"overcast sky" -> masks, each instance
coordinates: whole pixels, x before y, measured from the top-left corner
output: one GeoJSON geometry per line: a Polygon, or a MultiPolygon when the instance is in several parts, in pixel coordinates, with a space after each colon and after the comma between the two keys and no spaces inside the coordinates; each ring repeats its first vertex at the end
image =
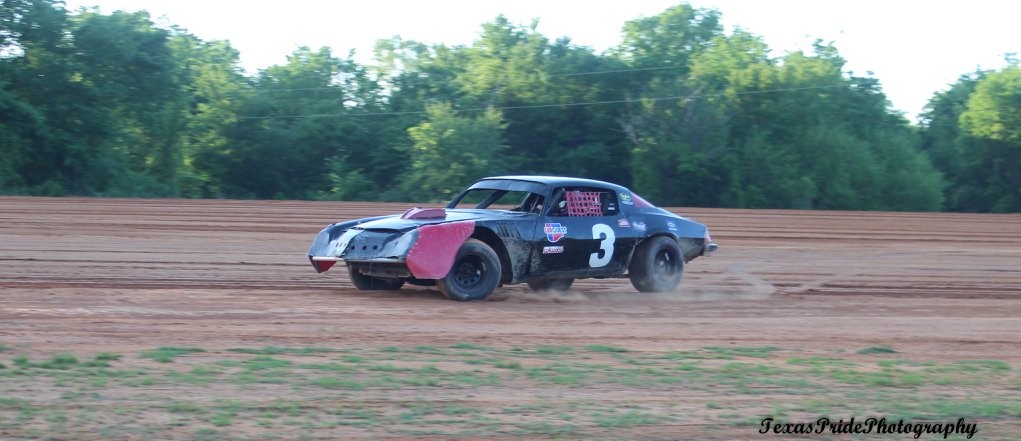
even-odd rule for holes
{"type": "MultiPolygon", "coordinates": [[[[299,46],[330,47],[338,57],[353,49],[359,62],[369,64],[374,41],[396,35],[425,43],[469,44],[479,36],[481,25],[502,13],[515,24],[526,25],[539,18],[538,31],[550,39],[568,37],[577,45],[590,46],[599,53],[619,43],[624,21],[656,15],[681,1],[641,0],[594,2],[590,0],[391,0],[384,2],[325,0],[291,0],[284,2],[228,0],[66,0],[68,9],[98,5],[102,12],[147,10],[157,23],[173,23],[206,40],[228,40],[240,53],[242,65],[250,71],[281,63],[299,46]]],[[[1021,0],[930,1],[912,0],[867,0],[845,1],[815,0],[691,0],[691,6],[720,10],[728,33],[736,26],[763,37],[776,56],[808,48],[816,38],[833,43],[848,62],[846,69],[864,77],[869,72],[880,81],[891,103],[913,120],[935,91],[944,90],[962,74],[1005,67],[1004,54],[1021,52],[1021,0]]]]}

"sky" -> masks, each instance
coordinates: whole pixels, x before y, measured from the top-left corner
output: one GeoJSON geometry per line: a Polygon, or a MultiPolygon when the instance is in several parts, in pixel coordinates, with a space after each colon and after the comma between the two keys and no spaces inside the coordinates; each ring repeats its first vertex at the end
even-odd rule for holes
{"type": "MultiPolygon", "coordinates": [[[[370,64],[375,40],[396,36],[429,44],[469,45],[480,36],[481,25],[502,14],[515,24],[526,25],[538,18],[537,31],[551,40],[567,36],[575,45],[592,47],[598,54],[619,43],[625,21],[657,15],[682,0],[392,0],[382,2],[339,0],[290,0],[283,2],[232,0],[65,0],[68,10],[96,6],[103,12],[146,10],[157,24],[174,24],[205,40],[228,40],[240,53],[241,65],[250,72],[286,62],[286,57],[299,47],[330,47],[341,58],[354,49],[356,62],[370,64]]],[[[833,43],[847,62],[845,69],[857,76],[871,76],[879,80],[891,104],[913,122],[935,92],[945,90],[961,76],[982,69],[999,69],[1006,66],[1005,54],[1021,54],[1021,1],[1011,0],[840,0],[689,0],[692,7],[720,10],[727,34],[737,27],[763,38],[776,57],[798,50],[808,50],[815,39],[833,43]]]]}

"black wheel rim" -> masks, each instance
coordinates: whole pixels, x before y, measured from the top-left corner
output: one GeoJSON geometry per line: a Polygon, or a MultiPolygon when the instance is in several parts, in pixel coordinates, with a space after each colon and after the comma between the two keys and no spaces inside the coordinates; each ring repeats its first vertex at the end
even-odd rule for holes
{"type": "Polygon", "coordinates": [[[485,271],[485,266],[479,257],[475,256],[466,256],[457,265],[454,275],[455,282],[461,287],[470,288],[478,285],[483,278],[485,271]]]}
{"type": "Polygon", "coordinates": [[[676,272],[676,256],[668,250],[664,249],[656,253],[653,263],[653,267],[654,271],[657,276],[668,277],[673,276],[676,272]]]}

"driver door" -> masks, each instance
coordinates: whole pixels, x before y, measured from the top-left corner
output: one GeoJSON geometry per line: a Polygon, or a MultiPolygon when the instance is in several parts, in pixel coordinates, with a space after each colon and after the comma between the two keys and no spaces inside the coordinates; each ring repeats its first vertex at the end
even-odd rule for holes
{"type": "Polygon", "coordinates": [[[540,263],[532,275],[574,277],[593,277],[619,275],[625,271],[627,260],[636,240],[634,229],[622,227],[629,224],[619,208],[616,192],[605,189],[581,187],[556,188],[550,198],[551,202],[536,226],[535,242],[540,263]]]}

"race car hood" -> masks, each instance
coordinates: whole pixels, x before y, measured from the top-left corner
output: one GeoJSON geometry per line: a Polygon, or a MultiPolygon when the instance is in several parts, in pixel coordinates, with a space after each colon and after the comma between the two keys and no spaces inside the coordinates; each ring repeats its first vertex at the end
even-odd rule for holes
{"type": "Polygon", "coordinates": [[[428,225],[479,219],[489,217],[493,217],[493,212],[488,212],[484,210],[450,210],[438,209],[444,211],[443,216],[429,216],[414,218],[408,218],[407,213],[400,215],[395,215],[373,220],[359,224],[354,228],[366,230],[394,230],[404,232],[424,225],[428,225]]]}

